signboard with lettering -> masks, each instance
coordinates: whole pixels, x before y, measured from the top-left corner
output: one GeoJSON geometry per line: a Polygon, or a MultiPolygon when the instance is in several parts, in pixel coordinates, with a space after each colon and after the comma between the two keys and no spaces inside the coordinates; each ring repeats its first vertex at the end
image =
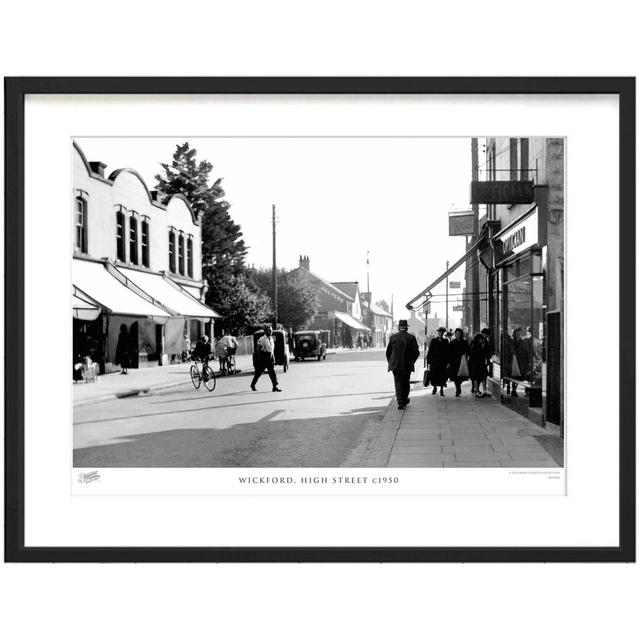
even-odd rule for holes
{"type": "Polygon", "coordinates": [[[519,253],[530,247],[538,242],[538,212],[536,207],[532,213],[528,214],[522,221],[510,226],[502,232],[496,236],[496,246],[499,250],[498,255],[500,261],[510,257],[519,253]]]}
{"type": "Polygon", "coordinates": [[[475,231],[475,216],[474,212],[469,210],[470,211],[455,211],[449,212],[449,236],[461,236],[474,235],[475,231]]]}
{"type": "Polygon", "coordinates": [[[461,288],[461,282],[459,281],[450,281],[449,283],[449,287],[452,289],[457,289],[461,288]]]}
{"type": "Polygon", "coordinates": [[[528,204],[534,202],[533,181],[508,181],[471,181],[471,197],[470,202],[473,204],[528,204]]]}
{"type": "Polygon", "coordinates": [[[462,305],[454,305],[453,308],[454,313],[456,311],[460,312],[464,311],[464,306],[462,305]]]}

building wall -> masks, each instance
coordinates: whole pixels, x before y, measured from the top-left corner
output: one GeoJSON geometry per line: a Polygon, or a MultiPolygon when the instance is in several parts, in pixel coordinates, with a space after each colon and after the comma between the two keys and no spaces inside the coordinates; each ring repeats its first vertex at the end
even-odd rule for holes
{"type": "MultiPolygon", "coordinates": [[[[524,166],[522,159],[522,143],[520,138],[514,146],[513,138],[496,138],[487,140],[488,167],[491,154],[495,154],[496,173],[486,177],[494,180],[527,179],[534,181],[534,192],[541,223],[540,232],[544,236],[542,244],[546,244],[545,284],[547,323],[546,349],[547,385],[543,392],[555,396],[555,407],[559,406],[559,414],[554,410],[553,421],[563,425],[564,409],[562,399],[564,395],[564,377],[562,365],[564,361],[564,257],[565,235],[564,231],[565,215],[564,189],[565,161],[565,146],[563,138],[528,138],[528,161],[526,165],[527,172],[519,172],[517,178],[507,170],[511,168],[512,158],[516,158],[518,166],[524,166]],[[550,331],[551,326],[555,327],[553,337],[550,331]]],[[[489,217],[499,221],[501,230],[531,209],[532,204],[516,204],[489,206],[489,217]]]]}
{"type": "Polygon", "coordinates": [[[111,174],[109,178],[101,178],[88,167],[81,152],[74,145],[73,152],[74,205],[76,196],[80,195],[87,201],[87,255],[96,258],[107,258],[117,263],[116,228],[116,213],[121,208],[125,211],[125,231],[126,263],[130,263],[129,246],[129,217],[133,211],[138,223],[138,265],[142,266],[141,223],[145,217],[149,224],[149,269],[156,272],[163,271],[181,283],[189,283],[201,290],[201,254],[201,230],[194,220],[190,208],[184,199],[174,195],[164,207],[149,191],[139,175],[131,169],[121,169],[111,174]],[[185,275],[170,273],[169,264],[169,230],[172,226],[176,231],[176,268],[177,264],[177,239],[180,231],[184,234],[185,250],[185,275]],[[193,277],[189,278],[187,272],[186,247],[189,235],[193,242],[193,277]]]}

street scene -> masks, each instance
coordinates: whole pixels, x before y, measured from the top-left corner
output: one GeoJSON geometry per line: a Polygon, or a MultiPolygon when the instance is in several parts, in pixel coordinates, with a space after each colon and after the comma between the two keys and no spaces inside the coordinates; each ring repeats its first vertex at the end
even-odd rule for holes
{"type": "Polygon", "coordinates": [[[73,466],[79,468],[273,468],[280,467],[541,468],[564,467],[564,140],[555,138],[355,139],[85,139],[74,140],[73,363],[73,466]],[[313,197],[321,172],[332,193],[330,203],[313,197]]]}

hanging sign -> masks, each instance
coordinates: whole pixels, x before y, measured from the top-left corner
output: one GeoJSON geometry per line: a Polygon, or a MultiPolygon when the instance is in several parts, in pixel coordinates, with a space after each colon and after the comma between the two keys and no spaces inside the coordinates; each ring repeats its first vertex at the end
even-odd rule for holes
{"type": "Polygon", "coordinates": [[[449,284],[449,288],[453,289],[457,289],[461,288],[461,282],[459,281],[450,281],[449,284]]]}

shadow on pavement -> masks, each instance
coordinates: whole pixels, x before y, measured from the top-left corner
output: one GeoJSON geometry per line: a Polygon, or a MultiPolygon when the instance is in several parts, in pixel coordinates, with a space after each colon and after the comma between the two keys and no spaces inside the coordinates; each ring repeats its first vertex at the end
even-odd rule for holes
{"type": "Polygon", "coordinates": [[[218,430],[214,428],[176,429],[153,433],[143,433],[123,437],[117,442],[74,450],[74,467],[141,467],[146,468],[165,467],[339,467],[359,442],[363,431],[372,419],[369,413],[362,414],[362,418],[358,420],[353,416],[340,416],[329,419],[323,418],[268,420],[270,416],[274,417],[280,412],[274,412],[257,423],[239,424],[227,429],[218,430]]]}
{"type": "MultiPolygon", "coordinates": [[[[281,394],[271,394],[270,390],[268,395],[273,395],[273,400],[258,400],[254,402],[244,402],[235,404],[207,405],[202,405],[191,408],[185,408],[173,411],[161,411],[144,413],[131,415],[127,415],[126,419],[131,419],[170,415],[174,414],[179,415],[192,412],[223,410],[236,407],[243,407],[253,405],[280,404],[287,402],[310,400],[324,400],[328,398],[363,396],[371,396],[370,392],[339,394],[330,394],[319,396],[306,396],[288,397],[281,394]]],[[[214,403],[217,397],[214,392],[210,396],[192,397],[181,400],[174,399],[150,404],[174,404],[178,402],[187,402],[191,403],[201,400],[207,400],[214,403]]],[[[85,421],[75,421],[73,425],[94,424],[105,422],[111,422],[122,418],[111,416],[106,418],[83,420],[85,421]]],[[[249,392],[241,391],[237,395],[256,397],[262,392],[249,392]]]]}

